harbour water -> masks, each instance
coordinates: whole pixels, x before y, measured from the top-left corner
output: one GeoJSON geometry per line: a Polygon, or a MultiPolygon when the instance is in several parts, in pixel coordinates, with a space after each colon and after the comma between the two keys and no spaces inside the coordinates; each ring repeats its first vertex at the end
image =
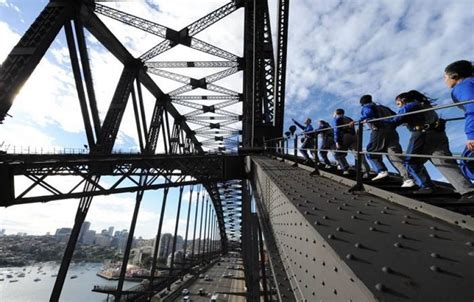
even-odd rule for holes
{"type": "MultiPolygon", "coordinates": [[[[37,264],[31,266],[0,268],[0,284],[0,301],[11,302],[37,302],[48,301],[54,284],[59,267],[59,264],[52,262],[47,263],[37,264]],[[6,275],[12,275],[11,279],[6,275]],[[9,282],[12,280],[18,280],[14,282],[9,282]]],[[[117,284],[117,281],[109,281],[95,275],[101,268],[103,264],[97,263],[77,263],[71,265],[62,291],[60,301],[71,302],[81,302],[88,301],[92,302],[105,301],[107,295],[93,292],[91,291],[94,285],[100,285],[113,286],[117,284]]],[[[124,289],[132,287],[139,283],[126,281],[124,284],[124,289]]]]}

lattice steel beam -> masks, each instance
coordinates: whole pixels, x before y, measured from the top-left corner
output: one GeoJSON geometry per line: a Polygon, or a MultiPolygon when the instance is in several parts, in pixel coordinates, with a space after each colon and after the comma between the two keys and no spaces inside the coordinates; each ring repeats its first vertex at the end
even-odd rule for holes
{"type": "Polygon", "coordinates": [[[155,35],[167,39],[140,56],[141,60],[146,61],[166,51],[179,44],[184,45],[203,52],[232,61],[237,61],[238,56],[193,37],[197,33],[201,31],[239,8],[232,2],[222,7],[184,28],[178,32],[162,25],[100,4],[95,4],[95,11],[98,13],[155,35]]]}
{"type": "Polygon", "coordinates": [[[290,0],[279,0],[278,23],[277,53],[276,58],[275,92],[275,96],[274,100],[275,104],[275,127],[279,130],[282,135],[283,132],[283,125],[284,113],[285,95],[286,73],[287,49],[289,17],[290,0]]]}
{"type": "Polygon", "coordinates": [[[75,155],[71,156],[63,155],[37,155],[33,156],[19,155],[8,155],[3,158],[3,163],[0,167],[0,176],[2,180],[0,187],[1,191],[6,193],[1,196],[1,206],[7,206],[15,204],[99,195],[124,192],[132,192],[159,188],[163,177],[173,179],[173,182],[185,181],[184,177],[193,177],[196,181],[205,182],[219,181],[243,177],[242,157],[234,155],[223,155],[201,156],[195,155],[153,156],[117,154],[102,157],[85,155],[75,155]],[[57,189],[48,182],[52,176],[78,176],[77,180],[66,190],[57,189]],[[15,192],[14,185],[16,175],[26,175],[33,181],[32,185],[20,192],[15,192]],[[111,184],[102,185],[93,180],[92,175],[113,176],[118,176],[111,184]],[[28,197],[33,188],[42,186],[52,194],[47,195],[28,197]],[[84,184],[92,184],[96,191],[83,194],[77,190],[84,184]],[[135,178],[148,174],[148,180],[144,186],[140,186],[135,178]],[[124,186],[124,181],[135,183],[131,186],[124,186]]]}
{"type": "Polygon", "coordinates": [[[151,62],[149,61],[144,63],[146,67],[155,68],[216,68],[235,67],[239,67],[239,62],[235,61],[167,61],[151,62]]]}
{"type": "Polygon", "coordinates": [[[0,123],[4,120],[13,102],[16,95],[33,72],[62,27],[65,22],[72,17],[75,8],[71,2],[59,2],[49,3],[39,15],[7,57],[0,68],[0,123]]]}

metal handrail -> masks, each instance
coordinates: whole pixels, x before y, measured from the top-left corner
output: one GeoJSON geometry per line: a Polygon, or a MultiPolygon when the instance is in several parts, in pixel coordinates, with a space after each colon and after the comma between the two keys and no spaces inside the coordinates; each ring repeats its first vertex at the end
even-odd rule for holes
{"type": "MultiPolygon", "coordinates": [[[[384,155],[404,157],[408,156],[412,157],[425,158],[450,159],[459,160],[465,160],[469,161],[474,160],[474,158],[470,157],[457,156],[429,155],[418,154],[402,153],[375,152],[369,151],[362,151],[359,153],[363,154],[384,155]]],[[[317,151],[321,151],[334,152],[352,154],[357,154],[358,152],[354,150],[347,150],[327,149],[323,149],[317,148],[319,149],[311,148],[301,148],[298,150],[317,151]]],[[[280,149],[277,147],[268,147],[268,149],[280,149]]]]}
{"type": "MultiPolygon", "coordinates": [[[[467,104],[474,103],[474,100],[469,100],[463,102],[441,106],[431,107],[401,114],[397,114],[384,117],[352,122],[347,124],[333,127],[329,127],[306,132],[299,134],[295,134],[291,136],[276,138],[264,141],[264,148],[269,149],[268,142],[275,142],[270,144],[275,146],[270,148],[275,148],[277,153],[280,149],[283,155],[289,153],[289,140],[294,139],[293,147],[294,151],[294,155],[297,159],[298,155],[297,150],[309,150],[315,154],[315,163],[319,163],[319,157],[314,153],[321,151],[329,151],[339,153],[353,154],[356,158],[356,184],[348,191],[363,191],[364,189],[363,183],[362,158],[364,154],[382,155],[400,157],[401,160],[405,160],[403,158],[408,156],[416,158],[437,159],[447,159],[472,161],[474,158],[459,156],[433,155],[423,154],[392,153],[384,152],[375,152],[363,151],[362,146],[363,140],[364,124],[367,124],[392,118],[406,116],[420,113],[461,106],[467,104]],[[314,133],[318,134],[319,133],[327,130],[346,127],[353,127],[354,125],[358,125],[356,134],[357,138],[357,145],[356,150],[319,149],[318,142],[318,135],[310,139],[314,140],[315,144],[313,148],[298,148],[298,137],[302,135],[306,135],[314,133]]],[[[447,121],[453,121],[465,119],[465,117],[456,117],[443,120],[447,121]]],[[[316,164],[314,173],[319,174],[319,170],[316,164]]],[[[298,166],[298,161],[294,160],[294,166],[298,166]]]]}
{"type": "MultiPolygon", "coordinates": [[[[420,113],[438,110],[454,107],[458,107],[467,104],[474,103],[474,100],[469,100],[467,101],[461,102],[445,105],[432,107],[418,110],[401,114],[397,114],[384,117],[376,118],[368,120],[360,121],[354,121],[354,125],[371,123],[388,119],[395,117],[399,117],[417,114],[420,113]]],[[[326,131],[327,130],[339,128],[352,127],[352,125],[347,124],[343,125],[331,127],[305,132],[302,134],[295,134],[294,136],[298,137],[302,135],[309,134],[326,131]]],[[[279,137],[266,140],[266,142],[276,140],[287,139],[284,135],[283,137],[279,137]]],[[[456,118],[452,120],[456,120],[460,118],[456,118]]]]}

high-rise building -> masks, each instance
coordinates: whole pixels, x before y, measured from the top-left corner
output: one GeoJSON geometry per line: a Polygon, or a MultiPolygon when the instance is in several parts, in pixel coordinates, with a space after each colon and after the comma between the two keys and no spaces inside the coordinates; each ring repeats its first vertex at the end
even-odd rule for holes
{"type": "Polygon", "coordinates": [[[5,229],[1,229],[0,232],[0,236],[5,236],[5,229]]]}
{"type": "Polygon", "coordinates": [[[82,238],[82,243],[86,245],[93,245],[95,243],[96,231],[92,230],[88,230],[90,231],[85,232],[82,238]]]}
{"type": "Polygon", "coordinates": [[[72,230],[71,228],[60,228],[56,230],[55,235],[56,240],[61,241],[66,241],[68,240],[72,230]]]}
{"type": "Polygon", "coordinates": [[[161,237],[158,249],[158,258],[167,258],[168,256],[171,252],[171,247],[172,237],[173,237],[170,233],[166,233],[161,236],[161,237]]]}
{"type": "Polygon", "coordinates": [[[85,221],[81,227],[81,229],[79,235],[78,241],[82,243],[83,243],[83,239],[85,234],[89,231],[91,224],[90,222],[86,221],[85,221]]]}
{"type": "Polygon", "coordinates": [[[114,228],[115,227],[111,226],[108,228],[108,234],[109,236],[113,236],[114,228]]]}

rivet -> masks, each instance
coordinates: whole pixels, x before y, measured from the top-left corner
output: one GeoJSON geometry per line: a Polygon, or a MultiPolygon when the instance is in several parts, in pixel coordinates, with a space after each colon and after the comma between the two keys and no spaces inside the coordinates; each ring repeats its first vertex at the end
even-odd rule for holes
{"type": "Polygon", "coordinates": [[[381,212],[381,214],[385,214],[386,213],[383,209],[381,212]]]}
{"type": "Polygon", "coordinates": [[[355,212],[358,214],[362,214],[362,211],[359,210],[355,212]]]}
{"type": "Polygon", "coordinates": [[[376,231],[376,228],[372,227],[369,227],[369,230],[372,231],[376,231]]]}
{"type": "Polygon", "coordinates": [[[401,243],[397,242],[393,244],[395,245],[394,246],[397,248],[403,248],[403,245],[401,243]]]}
{"type": "Polygon", "coordinates": [[[347,203],[343,203],[343,206],[347,206],[347,203]]]}
{"type": "Polygon", "coordinates": [[[302,207],[303,205],[299,203],[297,205],[298,207],[302,207]]]}
{"type": "Polygon", "coordinates": [[[304,214],[307,215],[310,213],[308,211],[304,211],[304,214]]]}
{"type": "Polygon", "coordinates": [[[437,230],[439,229],[435,226],[431,226],[430,229],[433,230],[437,230]]]}
{"type": "Polygon", "coordinates": [[[314,220],[314,225],[320,225],[320,223],[316,220],[315,222],[314,220]]]}
{"type": "Polygon", "coordinates": [[[435,234],[429,234],[429,237],[433,238],[437,238],[439,237],[435,234]]]}
{"type": "Polygon", "coordinates": [[[347,254],[346,257],[346,259],[350,260],[354,260],[355,258],[355,256],[351,254],[347,254]]]}
{"type": "Polygon", "coordinates": [[[404,220],[402,220],[401,223],[404,224],[408,224],[408,222],[404,220]]]}
{"type": "Polygon", "coordinates": [[[405,239],[406,237],[406,236],[402,234],[398,234],[398,236],[397,237],[401,239],[405,239]]]}
{"type": "Polygon", "coordinates": [[[363,248],[363,245],[360,243],[356,243],[353,245],[357,248],[363,248]]]}
{"type": "Polygon", "coordinates": [[[338,210],[342,210],[342,207],[338,206],[337,208],[338,210]]]}
{"type": "Polygon", "coordinates": [[[464,244],[468,246],[473,246],[473,243],[469,241],[464,244]]]}
{"type": "Polygon", "coordinates": [[[341,232],[343,232],[343,228],[342,227],[338,227],[337,226],[336,231],[341,232]]]}
{"type": "Polygon", "coordinates": [[[430,270],[434,272],[439,272],[442,270],[438,267],[433,265],[434,266],[430,266],[430,270]]]}
{"type": "Polygon", "coordinates": [[[435,253],[431,253],[430,256],[434,258],[439,258],[440,257],[439,254],[435,253]]]}
{"type": "Polygon", "coordinates": [[[383,268],[382,266],[382,270],[384,273],[388,273],[389,274],[393,272],[393,271],[390,267],[386,266],[384,266],[383,268]]]}
{"type": "Polygon", "coordinates": [[[328,216],[323,216],[322,218],[326,220],[328,219],[328,216]]]}
{"type": "Polygon", "coordinates": [[[411,218],[409,215],[404,215],[404,218],[408,219],[411,218]]]}
{"type": "Polygon", "coordinates": [[[381,223],[379,221],[375,221],[373,222],[375,225],[379,225],[381,223]]]}
{"type": "Polygon", "coordinates": [[[358,217],[354,215],[353,216],[352,214],[351,219],[357,219],[358,217]]]}
{"type": "Polygon", "coordinates": [[[335,239],[336,238],[333,234],[329,234],[328,237],[328,239],[335,239]]]}
{"type": "Polygon", "coordinates": [[[381,283],[379,283],[375,285],[376,290],[379,291],[385,291],[386,289],[386,287],[381,283]]]}
{"type": "Polygon", "coordinates": [[[313,207],[313,211],[314,209],[315,211],[319,209],[317,207],[313,207]]]}

